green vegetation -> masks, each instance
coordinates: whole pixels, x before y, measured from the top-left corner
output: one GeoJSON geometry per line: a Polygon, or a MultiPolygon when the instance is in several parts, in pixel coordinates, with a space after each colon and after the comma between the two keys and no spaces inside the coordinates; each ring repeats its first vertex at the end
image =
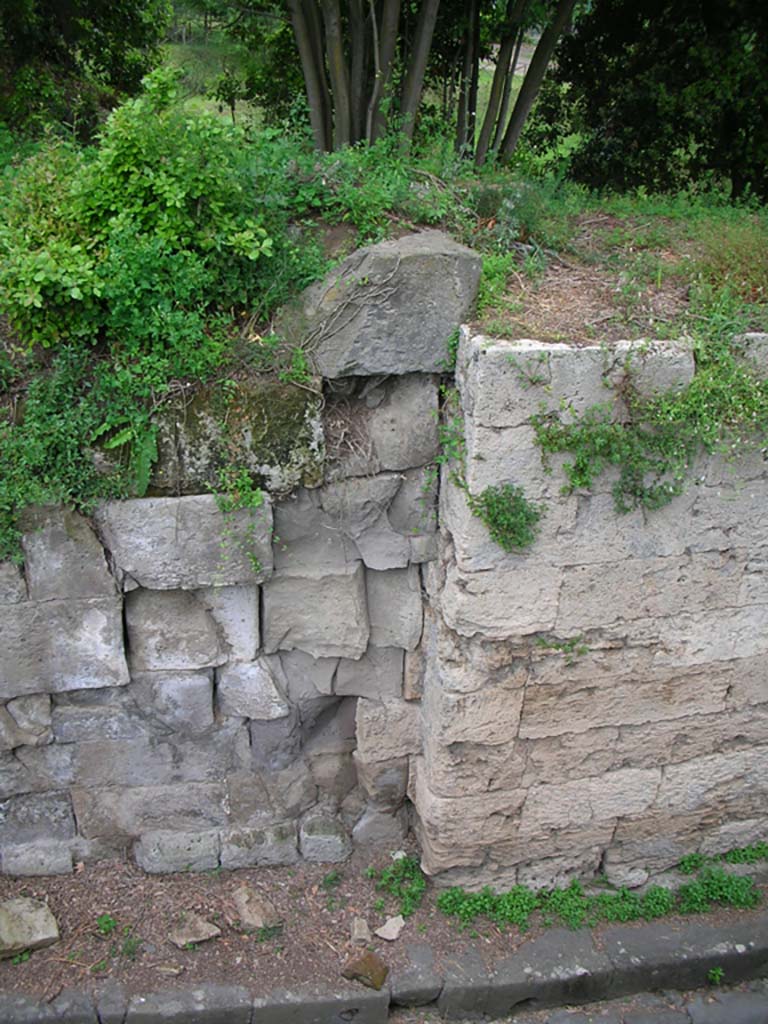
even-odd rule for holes
{"type": "MultiPolygon", "coordinates": [[[[406,856],[397,859],[380,871],[370,868],[367,875],[376,881],[376,890],[394,898],[398,904],[398,912],[404,917],[411,916],[421,904],[426,890],[426,880],[420,868],[418,859],[406,856]]],[[[385,904],[383,899],[378,899],[374,905],[374,909],[383,911],[385,904]]]]}
{"type": "Polygon", "coordinates": [[[118,923],[110,913],[105,913],[98,916],[96,923],[99,934],[105,937],[110,935],[118,928],[118,923]]]}

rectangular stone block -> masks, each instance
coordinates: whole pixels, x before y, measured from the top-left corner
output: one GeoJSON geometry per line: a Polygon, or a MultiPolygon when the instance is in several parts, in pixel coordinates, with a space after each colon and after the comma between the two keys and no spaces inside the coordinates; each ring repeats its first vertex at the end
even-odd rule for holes
{"type": "Polygon", "coordinates": [[[75,825],[70,798],[66,792],[51,792],[42,794],[33,794],[16,796],[0,804],[0,845],[5,845],[30,843],[37,840],[72,839],[75,834],[75,825]]]}
{"type": "Polygon", "coordinates": [[[179,670],[195,670],[222,664],[227,658],[215,621],[196,595],[182,590],[173,591],[136,589],[125,596],[125,617],[131,670],[135,672],[179,670]]]}
{"type": "Polygon", "coordinates": [[[0,873],[22,877],[42,877],[51,875],[70,874],[74,866],[70,841],[38,839],[32,842],[15,844],[0,845],[0,873]]]}
{"type": "Polygon", "coordinates": [[[481,689],[468,693],[451,692],[435,686],[428,686],[423,701],[423,719],[425,731],[433,742],[445,745],[464,743],[488,745],[505,744],[516,737],[519,730],[524,691],[520,687],[499,685],[488,685],[481,689]]]}
{"type": "Polygon", "coordinates": [[[272,569],[272,508],[267,495],[259,509],[244,509],[225,514],[220,510],[215,496],[202,494],[175,498],[150,498],[106,503],[98,507],[95,518],[102,537],[119,569],[140,585],[152,589],[197,589],[202,587],[253,584],[269,576],[272,569]]]}
{"type": "Polygon", "coordinates": [[[419,706],[399,700],[385,700],[377,701],[361,698],[357,701],[356,718],[357,751],[359,757],[366,761],[385,761],[418,753],[421,746],[419,706]]]}
{"type": "Polygon", "coordinates": [[[109,597],[116,593],[116,584],[108,568],[104,550],[87,520],[76,512],[59,506],[28,508],[22,516],[22,544],[30,599],[42,601],[56,599],[109,597]]]}
{"type": "Polygon", "coordinates": [[[290,708],[284,695],[277,686],[268,662],[264,658],[249,663],[227,664],[217,671],[217,703],[222,714],[239,716],[266,721],[283,718],[289,715],[290,708]]]}
{"type": "Polygon", "coordinates": [[[377,647],[398,647],[410,651],[414,650],[420,641],[423,622],[422,600],[420,575],[417,565],[404,569],[396,569],[385,572],[368,570],[366,574],[367,601],[371,630],[370,643],[377,647]]]}
{"type": "Polygon", "coordinates": [[[316,658],[329,657],[359,658],[367,647],[370,630],[367,611],[364,570],[361,562],[354,562],[341,571],[330,574],[277,576],[263,586],[264,618],[264,647],[267,652],[298,649],[316,658]]]}
{"type": "Polygon", "coordinates": [[[448,626],[466,637],[480,634],[489,639],[503,639],[552,629],[556,618],[561,574],[557,569],[530,563],[524,556],[519,556],[514,571],[491,571],[475,573],[463,573],[455,565],[449,566],[440,600],[443,615],[448,626]]]}
{"type": "Polygon", "coordinates": [[[84,600],[55,600],[40,602],[25,602],[0,606],[0,699],[6,700],[24,694],[56,692],[70,690],[125,685],[128,681],[128,671],[123,650],[122,601],[115,597],[84,600]]]}
{"type": "Polygon", "coordinates": [[[143,833],[133,846],[133,854],[138,866],[148,873],[162,873],[211,870],[219,866],[220,839],[218,830],[183,832],[159,830],[143,833]]]}
{"type": "Polygon", "coordinates": [[[661,779],[661,769],[623,769],[603,775],[557,785],[534,785],[527,792],[521,820],[521,834],[534,836],[547,828],[560,828],[640,814],[654,803],[661,779]]]}
{"type": "Polygon", "coordinates": [[[214,725],[213,700],[213,673],[210,669],[204,671],[139,673],[134,674],[128,690],[136,705],[147,718],[172,730],[196,735],[204,732],[214,725]]]}
{"type": "Polygon", "coordinates": [[[768,745],[762,745],[745,750],[729,751],[698,758],[676,765],[666,767],[656,802],[657,807],[674,809],[682,813],[719,806],[739,800],[748,800],[758,809],[765,806],[765,801],[768,794],[768,745]]]}
{"type": "Polygon", "coordinates": [[[298,863],[299,857],[296,822],[288,822],[261,828],[240,827],[227,829],[221,833],[221,866],[228,870],[255,866],[280,865],[298,863]]]}
{"type": "Polygon", "coordinates": [[[251,998],[248,990],[240,986],[219,985],[207,983],[193,989],[170,990],[131,996],[128,1006],[124,1024],[157,1024],[161,1021],[165,1024],[251,1024],[251,998]]]}
{"type": "Polygon", "coordinates": [[[221,632],[230,659],[234,661],[251,661],[255,659],[260,644],[259,623],[259,588],[251,585],[241,585],[204,588],[196,592],[196,596],[210,614],[221,632]]]}
{"type": "Polygon", "coordinates": [[[181,785],[107,788],[90,787],[86,789],[77,787],[72,789],[72,799],[80,833],[86,838],[113,837],[118,835],[133,836],[155,831],[191,832],[208,830],[227,824],[226,786],[218,783],[189,783],[181,785]]]}
{"type": "Polygon", "coordinates": [[[333,683],[334,693],[341,695],[365,697],[373,700],[400,697],[403,689],[403,669],[404,653],[402,649],[391,647],[378,647],[369,645],[366,653],[358,660],[340,659],[333,683]]]}

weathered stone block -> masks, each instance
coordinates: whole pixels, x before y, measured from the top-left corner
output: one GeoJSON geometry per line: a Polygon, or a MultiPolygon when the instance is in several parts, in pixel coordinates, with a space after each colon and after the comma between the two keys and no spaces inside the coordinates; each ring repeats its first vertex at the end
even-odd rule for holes
{"type": "Polygon", "coordinates": [[[84,600],[57,600],[0,605],[0,700],[27,694],[122,685],[128,682],[128,672],[122,645],[122,604],[118,597],[84,600]]]}
{"type": "Polygon", "coordinates": [[[356,823],[352,831],[352,839],[355,846],[373,846],[379,850],[383,848],[393,850],[399,848],[408,831],[408,817],[406,809],[402,807],[394,812],[375,807],[368,807],[356,823]]]}
{"type": "Polygon", "coordinates": [[[280,314],[279,331],[297,342],[311,337],[314,361],[318,374],[330,378],[354,375],[397,374],[416,372],[439,373],[445,366],[448,336],[466,319],[475,300],[481,265],[480,256],[437,231],[425,231],[396,240],[384,242],[354,252],[323,281],[308,288],[294,308],[280,314]]]}
{"type": "Polygon", "coordinates": [[[217,699],[221,713],[227,715],[238,715],[248,718],[267,721],[284,718],[290,714],[290,708],[283,694],[278,688],[268,663],[263,658],[253,662],[227,665],[217,671],[217,699]]]}
{"type": "Polygon", "coordinates": [[[177,832],[207,830],[227,824],[226,787],[218,783],[188,783],[179,785],[103,789],[98,787],[72,788],[72,798],[80,832],[86,838],[110,837],[118,835],[135,836],[151,831],[168,831],[177,832]]]}
{"type": "Polygon", "coordinates": [[[56,741],[63,744],[80,743],[101,743],[112,740],[124,740],[145,739],[152,733],[148,724],[130,698],[123,690],[116,691],[122,699],[118,702],[99,699],[112,691],[93,690],[88,692],[98,695],[98,703],[57,703],[52,710],[52,729],[56,741]]]}
{"type": "Polygon", "coordinates": [[[433,686],[427,688],[423,701],[423,719],[425,730],[434,741],[446,745],[454,743],[469,743],[487,745],[506,744],[517,736],[520,725],[524,691],[513,683],[513,685],[489,685],[480,690],[467,693],[453,692],[433,686]]]}
{"type": "Polygon", "coordinates": [[[215,623],[210,615],[195,595],[184,591],[169,591],[136,589],[125,596],[125,612],[129,654],[132,671],[194,670],[222,664],[226,658],[215,623]]]}
{"type": "Polygon", "coordinates": [[[71,873],[73,864],[71,843],[64,841],[38,839],[28,843],[13,843],[6,845],[0,845],[0,871],[5,874],[23,877],[45,876],[71,873]]]}
{"type": "Polygon", "coordinates": [[[72,811],[72,804],[67,793],[61,792],[52,792],[43,794],[32,794],[15,796],[0,805],[0,844],[24,844],[40,839],[72,839],[75,834],[75,824],[72,811]]]}
{"type": "Polygon", "coordinates": [[[130,998],[124,1024],[199,1024],[249,1024],[251,1017],[251,996],[245,988],[238,986],[220,985],[208,983],[190,990],[170,990],[137,995],[130,998]]]}
{"type": "Polygon", "coordinates": [[[332,801],[334,805],[339,806],[346,796],[357,785],[357,777],[351,753],[326,753],[308,756],[308,761],[313,778],[318,788],[321,798],[332,801]]]}
{"type": "Polygon", "coordinates": [[[256,866],[295,864],[299,859],[297,840],[297,831],[295,821],[263,828],[231,828],[221,833],[221,866],[226,869],[233,869],[256,866]]]}
{"type": "Polygon", "coordinates": [[[417,566],[411,566],[406,569],[379,572],[368,570],[366,578],[368,609],[371,628],[371,644],[377,647],[397,647],[411,651],[415,649],[421,637],[423,618],[420,574],[417,566]]]}
{"type": "Polygon", "coordinates": [[[343,539],[347,563],[353,556],[361,557],[366,565],[377,570],[407,566],[410,549],[410,538],[393,528],[387,513],[401,485],[400,474],[377,473],[379,463],[372,456],[363,471],[367,475],[357,476],[327,485],[319,493],[318,498],[323,509],[324,529],[338,534],[343,539]]]}
{"type": "Polygon", "coordinates": [[[359,758],[367,762],[386,761],[418,753],[421,747],[419,706],[398,700],[371,700],[362,698],[357,701],[356,720],[357,749],[359,758]]]}
{"type": "Polygon", "coordinates": [[[293,819],[308,810],[315,804],[318,794],[316,785],[308,764],[305,759],[299,758],[280,770],[265,774],[264,779],[275,815],[287,819],[293,819]]]}
{"type": "Polygon", "coordinates": [[[59,940],[59,929],[55,918],[47,904],[28,897],[20,897],[4,901],[0,906],[0,959],[8,958],[25,950],[35,950],[49,946],[59,940]]]}
{"type": "Polygon", "coordinates": [[[257,587],[249,585],[210,587],[196,591],[196,595],[204,607],[208,610],[219,629],[230,659],[236,661],[251,661],[255,659],[260,644],[259,627],[259,593],[257,587]]]}
{"type": "Polygon", "coordinates": [[[279,771],[289,766],[298,755],[301,744],[301,732],[298,715],[295,710],[277,719],[252,719],[248,724],[251,742],[251,758],[253,766],[258,769],[266,769],[271,772],[279,771]]]}
{"type": "MultiPolygon", "coordinates": [[[[283,677],[285,681],[289,700],[300,707],[306,703],[316,701],[318,697],[331,695],[333,691],[333,682],[339,662],[338,658],[315,658],[299,650],[281,652],[278,656],[283,677]]],[[[271,664],[272,659],[268,658],[271,664]]]]}
{"type": "Polygon", "coordinates": [[[194,672],[182,672],[134,673],[129,689],[130,695],[143,713],[169,729],[195,735],[207,731],[214,724],[213,703],[213,672],[209,670],[194,672]]]}
{"type": "Polygon", "coordinates": [[[104,503],[96,512],[97,526],[117,566],[143,587],[161,590],[184,589],[254,583],[269,576],[272,566],[272,510],[268,500],[257,510],[243,509],[226,515],[221,512],[213,495],[194,495],[180,498],[156,498],[104,503]]]}
{"type": "Polygon", "coordinates": [[[109,597],[116,593],[116,584],[108,568],[104,551],[89,523],[81,516],[71,510],[58,507],[36,507],[25,510],[22,520],[22,543],[29,594],[32,600],[109,597]]]}
{"type": "Polygon", "coordinates": [[[478,573],[463,573],[454,565],[449,567],[440,600],[443,615],[449,627],[466,636],[472,636],[479,633],[490,639],[501,639],[553,629],[557,611],[557,599],[561,574],[557,569],[528,562],[520,555],[514,572],[491,571],[478,573]]]}
{"type": "Polygon", "coordinates": [[[357,779],[367,798],[371,803],[385,810],[393,810],[399,807],[404,801],[407,789],[409,764],[407,757],[394,758],[387,761],[366,761],[355,752],[354,757],[357,774],[357,779]]]}
{"type": "Polygon", "coordinates": [[[315,657],[360,657],[367,647],[369,632],[363,563],[355,562],[342,571],[322,575],[278,576],[263,586],[264,614],[264,648],[269,653],[297,648],[315,657]]]}
{"type": "Polygon", "coordinates": [[[768,746],[762,745],[739,751],[726,751],[679,764],[666,766],[656,802],[657,806],[682,813],[717,807],[724,812],[728,804],[742,801],[758,810],[764,809],[766,796],[768,792],[768,746]]]}
{"type": "Polygon", "coordinates": [[[400,696],[402,691],[403,671],[403,650],[393,647],[379,647],[369,646],[367,651],[359,660],[340,659],[334,682],[334,692],[339,695],[356,696],[377,699],[400,696]]]}
{"type": "MultiPolygon", "coordinates": [[[[313,573],[342,571],[359,557],[346,526],[346,520],[340,521],[335,509],[324,510],[321,501],[322,489],[300,489],[282,500],[274,509],[274,566],[281,575],[305,575],[309,569],[313,573]]],[[[377,498],[387,503],[396,489],[396,481],[377,478],[369,484],[377,498]]],[[[352,522],[356,521],[357,514],[366,517],[366,511],[355,508],[352,522]]]]}
{"type": "Polygon", "coordinates": [[[0,563],[0,605],[18,603],[27,599],[27,587],[21,567],[8,561],[0,563]]]}
{"type": "Polygon", "coordinates": [[[661,769],[623,769],[600,776],[568,782],[561,785],[534,785],[527,791],[521,819],[521,834],[528,836],[540,834],[544,829],[570,826],[641,814],[653,805],[661,779],[661,769]]]}
{"type": "Polygon", "coordinates": [[[16,698],[0,709],[0,750],[10,750],[22,745],[39,746],[52,742],[50,696],[43,694],[16,698]]]}
{"type": "Polygon", "coordinates": [[[220,834],[215,830],[188,832],[158,830],[143,833],[133,845],[133,854],[138,866],[148,873],[167,873],[190,870],[195,871],[211,870],[219,866],[220,834]]]}
{"type": "Polygon", "coordinates": [[[337,863],[343,861],[350,855],[352,848],[348,834],[342,823],[337,818],[322,814],[313,814],[304,819],[301,824],[299,837],[301,853],[307,861],[323,863],[337,863]]]}

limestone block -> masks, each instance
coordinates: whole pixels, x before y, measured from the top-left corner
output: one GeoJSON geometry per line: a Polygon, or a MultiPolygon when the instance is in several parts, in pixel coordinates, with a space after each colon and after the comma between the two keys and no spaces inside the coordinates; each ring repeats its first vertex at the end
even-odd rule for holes
{"type": "Polygon", "coordinates": [[[22,516],[22,543],[29,594],[31,600],[110,597],[116,593],[116,584],[108,568],[104,550],[86,519],[73,511],[58,506],[28,508],[22,516]]]}
{"type": "Polygon", "coordinates": [[[657,807],[681,812],[689,812],[718,807],[726,817],[728,804],[738,800],[757,810],[764,810],[768,786],[768,746],[762,745],[745,750],[727,751],[693,759],[684,763],[666,766],[657,801],[657,807]]]}
{"type": "Polygon", "coordinates": [[[426,733],[435,741],[445,745],[457,743],[472,743],[486,745],[505,744],[517,736],[520,724],[524,690],[516,686],[491,685],[470,693],[457,693],[431,686],[427,688],[423,702],[423,718],[426,733]]]}
{"type": "MultiPolygon", "coordinates": [[[[362,516],[362,522],[370,514],[365,505],[366,497],[362,496],[363,509],[359,508],[359,502],[351,503],[359,496],[351,495],[348,502],[339,499],[339,509],[332,506],[327,510],[322,507],[321,496],[326,491],[300,489],[279,502],[274,509],[274,566],[281,576],[296,574],[305,575],[310,568],[313,573],[328,572],[342,572],[359,557],[355,545],[350,540],[350,529],[362,516]],[[343,509],[345,518],[340,517],[343,509]]],[[[396,479],[376,478],[371,481],[367,492],[378,516],[380,502],[388,503],[395,491],[397,484],[396,479]]]]}
{"type": "Polygon", "coordinates": [[[695,375],[695,361],[691,345],[683,341],[666,340],[661,342],[649,340],[618,342],[612,351],[612,361],[607,373],[607,382],[612,385],[619,384],[625,375],[629,374],[632,389],[643,399],[649,399],[659,395],[681,390],[689,385],[695,375]]]}
{"type": "Polygon", "coordinates": [[[727,697],[728,707],[739,708],[768,703],[768,685],[766,685],[764,669],[765,665],[763,656],[752,658],[741,658],[731,663],[727,669],[729,677],[729,689],[727,697]]]}
{"type": "Polygon", "coordinates": [[[51,729],[51,717],[50,696],[45,694],[14,698],[4,707],[0,707],[0,750],[10,750],[22,745],[35,746],[45,745],[53,741],[53,733],[51,729]]]}
{"type": "Polygon", "coordinates": [[[436,796],[451,797],[462,797],[474,793],[483,793],[502,790],[517,790],[523,786],[528,753],[526,744],[514,739],[494,745],[486,745],[469,742],[460,742],[444,745],[429,734],[425,738],[423,768],[427,776],[430,789],[436,796]]]}
{"type": "Polygon", "coordinates": [[[356,718],[357,749],[359,758],[367,762],[386,761],[418,753],[421,747],[420,722],[419,709],[417,705],[398,700],[372,700],[361,698],[357,701],[356,718]]]}
{"type": "Polygon", "coordinates": [[[292,819],[307,811],[317,800],[317,787],[306,760],[302,758],[295,760],[284,768],[265,775],[264,780],[269,792],[270,799],[277,816],[292,819]]]}
{"type": "Polygon", "coordinates": [[[421,637],[423,618],[420,574],[417,566],[413,565],[406,569],[381,572],[370,570],[366,573],[367,600],[371,629],[371,644],[377,647],[398,647],[411,651],[415,649],[421,637]]]}
{"type": "Polygon", "coordinates": [[[521,818],[521,836],[535,836],[545,828],[560,828],[640,814],[653,804],[661,778],[661,769],[624,769],[593,778],[577,780],[559,785],[534,785],[528,790],[521,818]]]}
{"type": "Polygon", "coordinates": [[[24,877],[33,877],[66,874],[72,873],[73,861],[70,841],[51,841],[38,839],[29,843],[14,843],[0,846],[0,872],[10,875],[24,877]]]}
{"type": "Polygon", "coordinates": [[[449,566],[440,600],[443,615],[448,626],[466,637],[480,633],[488,639],[503,639],[552,629],[556,618],[561,574],[557,569],[526,561],[525,556],[520,556],[514,572],[491,571],[476,573],[464,573],[455,565],[449,566]]]}
{"type": "Polygon", "coordinates": [[[213,703],[213,673],[211,669],[196,672],[190,671],[143,673],[134,673],[129,688],[130,695],[143,713],[169,729],[195,735],[203,733],[214,724],[213,703]]]}
{"type": "Polygon", "coordinates": [[[184,832],[161,830],[144,832],[133,845],[133,854],[138,866],[148,873],[163,873],[210,870],[219,866],[220,839],[218,831],[212,830],[193,832],[184,832]]]}
{"type": "Polygon", "coordinates": [[[0,605],[18,603],[27,599],[27,587],[21,567],[9,562],[0,562],[0,605]]]}
{"type": "Polygon", "coordinates": [[[264,647],[267,653],[297,648],[315,657],[360,657],[366,649],[370,632],[367,611],[363,563],[357,562],[340,571],[326,574],[298,576],[277,576],[263,586],[264,618],[264,647]]]}
{"type": "Polygon", "coordinates": [[[333,682],[339,662],[338,658],[315,658],[298,650],[282,652],[277,656],[286,684],[288,699],[301,707],[302,703],[315,701],[320,695],[331,695],[333,691],[333,682]]]}
{"type": "Polygon", "coordinates": [[[226,777],[228,803],[231,822],[239,826],[261,826],[273,817],[269,793],[262,773],[250,769],[231,772],[226,777]]]}
{"type": "Polygon", "coordinates": [[[749,332],[734,338],[734,346],[741,356],[759,376],[765,378],[766,359],[768,355],[768,333],[749,332]]]}
{"type": "Polygon", "coordinates": [[[329,800],[336,806],[340,805],[347,795],[357,785],[357,775],[353,761],[353,755],[349,752],[341,753],[325,753],[307,756],[308,762],[313,779],[317,786],[320,796],[325,800],[329,800]]]}
{"type": "Polygon", "coordinates": [[[263,658],[249,663],[227,664],[217,671],[217,701],[221,713],[227,715],[238,715],[248,718],[268,721],[283,718],[289,715],[290,709],[285,697],[278,688],[268,663],[263,658]]]}
{"type": "Polygon", "coordinates": [[[329,274],[327,278],[306,290],[294,308],[281,313],[278,330],[292,340],[312,339],[312,351],[317,372],[327,378],[418,372],[437,373],[445,367],[447,338],[467,317],[475,300],[481,265],[480,256],[438,231],[430,230],[373,245],[355,252],[329,274]]]}
{"type": "Polygon", "coordinates": [[[688,538],[690,548],[695,551],[719,550],[728,551],[734,548],[743,548],[752,551],[768,546],[768,525],[764,517],[765,483],[759,479],[742,479],[738,474],[738,461],[729,479],[715,486],[709,486],[700,483],[692,492],[694,500],[688,538]]]}
{"type": "Polygon", "coordinates": [[[715,856],[736,848],[741,848],[763,842],[768,828],[768,819],[764,816],[740,821],[726,822],[708,833],[701,845],[700,850],[705,856],[715,856]]]}
{"type": "Polygon", "coordinates": [[[256,866],[282,865],[293,864],[299,860],[299,853],[297,843],[297,829],[294,821],[262,829],[250,828],[230,828],[221,833],[221,866],[228,870],[256,866]]]}
{"type": "Polygon", "coordinates": [[[370,803],[384,810],[393,810],[401,806],[405,799],[408,781],[409,763],[407,756],[384,761],[365,761],[356,751],[353,756],[357,774],[357,779],[370,803]]]}
{"type": "Polygon", "coordinates": [[[302,820],[299,836],[301,854],[307,861],[321,863],[336,863],[346,860],[352,849],[348,833],[340,820],[327,814],[311,814],[302,820]]]}
{"type": "Polygon", "coordinates": [[[4,901],[0,906],[0,959],[11,957],[25,950],[35,950],[49,946],[59,940],[59,929],[55,918],[47,904],[29,897],[20,897],[4,901]]]}
{"type": "Polygon", "coordinates": [[[153,831],[190,832],[205,831],[227,824],[226,787],[219,783],[189,783],[180,785],[156,786],[142,786],[127,788],[72,788],[72,799],[80,833],[86,838],[113,837],[117,835],[134,836],[153,831]]]}
{"type": "Polygon", "coordinates": [[[137,589],[125,596],[125,614],[129,654],[132,671],[194,670],[220,665],[226,660],[226,655],[213,619],[196,596],[183,590],[172,591],[137,589]]]}
{"type": "MultiPolygon", "coordinates": [[[[91,703],[57,703],[52,710],[52,729],[56,741],[62,744],[103,742],[113,740],[145,739],[152,733],[149,725],[130,699],[117,702],[103,701],[91,703]]],[[[100,696],[107,691],[87,691],[100,696]]],[[[116,691],[123,697],[123,691],[116,691]]]]}
{"type": "Polygon", "coordinates": [[[423,687],[426,664],[425,659],[425,651],[423,647],[417,647],[414,651],[405,651],[403,679],[403,697],[407,700],[420,700],[423,693],[423,687]]]}
{"type": "Polygon", "coordinates": [[[257,587],[250,585],[210,587],[196,591],[196,595],[201,603],[208,611],[219,628],[231,661],[251,661],[255,658],[260,644],[259,627],[259,593],[257,587]]]}
{"type": "Polygon", "coordinates": [[[768,652],[768,605],[755,605],[747,608],[719,609],[692,614],[682,614],[661,620],[639,620],[633,629],[633,638],[646,642],[652,638],[657,638],[659,648],[655,653],[654,662],[660,668],[671,666],[692,666],[757,656],[768,652]]]}
{"type": "Polygon", "coordinates": [[[218,506],[214,495],[201,494],[175,498],[154,498],[105,503],[96,510],[96,522],[102,537],[117,566],[144,587],[158,590],[183,589],[256,583],[270,575],[272,564],[272,510],[268,499],[256,510],[245,509],[223,515],[218,506]]]}
{"type": "Polygon", "coordinates": [[[698,674],[675,679],[674,673],[660,673],[658,681],[646,683],[632,679],[618,681],[610,677],[595,675],[590,685],[567,683],[560,686],[530,686],[526,689],[520,729],[521,738],[536,738],[584,731],[607,726],[634,725],[687,717],[693,714],[709,714],[724,710],[728,680],[713,671],[703,677],[698,674]]]}
{"type": "Polygon", "coordinates": [[[402,693],[403,679],[403,650],[395,647],[381,647],[369,646],[367,652],[358,660],[340,659],[334,681],[334,693],[341,695],[364,697],[374,699],[399,697],[402,693]]]}
{"type": "Polygon", "coordinates": [[[28,694],[57,692],[67,690],[123,685],[128,682],[128,672],[122,645],[122,608],[120,598],[100,598],[85,600],[57,600],[0,605],[0,700],[28,694]]]}
{"type": "Polygon", "coordinates": [[[15,796],[0,804],[0,845],[29,843],[41,839],[71,839],[75,834],[75,824],[72,811],[72,804],[67,793],[63,792],[46,793],[15,796]]]}
{"type": "Polygon", "coordinates": [[[408,817],[404,807],[392,812],[375,807],[368,807],[355,825],[352,832],[352,841],[355,846],[374,846],[377,850],[386,849],[394,850],[399,848],[408,831],[408,817]]]}

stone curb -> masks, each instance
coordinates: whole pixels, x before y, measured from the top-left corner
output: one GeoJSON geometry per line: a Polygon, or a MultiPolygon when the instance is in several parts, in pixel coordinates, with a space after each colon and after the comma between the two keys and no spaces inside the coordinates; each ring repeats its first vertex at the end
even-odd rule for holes
{"type": "Polygon", "coordinates": [[[710,969],[720,968],[728,985],[768,975],[768,909],[726,924],[694,920],[608,927],[598,933],[552,929],[523,945],[517,953],[488,968],[475,948],[446,961],[443,973],[437,970],[429,945],[422,942],[409,947],[410,966],[392,973],[389,986],[378,993],[341,982],[333,988],[315,983],[282,989],[255,998],[244,987],[206,984],[189,989],[159,991],[129,998],[118,984],[106,983],[92,996],[83,992],[64,990],[51,1002],[43,1005],[21,995],[0,993],[0,1020],[5,1024],[350,1024],[387,1024],[390,1006],[435,1006],[445,1019],[497,1018],[532,1010],[606,1000],[661,989],[689,990],[704,986],[710,969]]]}

